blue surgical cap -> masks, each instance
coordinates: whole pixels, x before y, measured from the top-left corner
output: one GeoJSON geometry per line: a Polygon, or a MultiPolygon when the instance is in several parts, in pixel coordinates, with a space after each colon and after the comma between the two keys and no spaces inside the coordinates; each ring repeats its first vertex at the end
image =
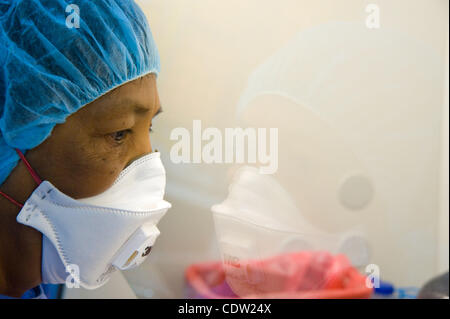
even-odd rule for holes
{"type": "Polygon", "coordinates": [[[0,0],[0,186],[18,163],[18,157],[15,148],[25,151],[36,147],[48,137],[56,124],[63,123],[68,116],[116,87],[150,73],[158,74],[160,69],[159,55],[145,16],[134,0],[0,0]]]}

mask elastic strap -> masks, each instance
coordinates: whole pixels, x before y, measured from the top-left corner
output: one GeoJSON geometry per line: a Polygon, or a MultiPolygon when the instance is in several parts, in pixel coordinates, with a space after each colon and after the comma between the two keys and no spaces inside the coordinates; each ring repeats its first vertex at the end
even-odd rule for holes
{"type": "Polygon", "coordinates": [[[1,195],[12,203],[20,208],[24,207],[22,206],[24,205],[20,203],[15,200],[11,197],[5,193],[1,191],[0,190],[0,195],[1,195]]]}
{"type": "Polygon", "coordinates": [[[31,166],[23,154],[19,149],[15,149],[18,154],[20,158],[24,163],[26,165],[27,169],[34,180],[39,186],[42,182],[41,178],[39,176],[31,166]]]}
{"type": "MultiPolygon", "coordinates": [[[[41,178],[39,176],[31,166],[23,154],[19,149],[15,149],[19,156],[26,166],[27,169],[34,180],[39,186],[42,182],[41,178]]],[[[24,206],[20,203],[15,200],[4,192],[0,191],[0,194],[12,203],[17,206],[21,208],[24,206]]]]}

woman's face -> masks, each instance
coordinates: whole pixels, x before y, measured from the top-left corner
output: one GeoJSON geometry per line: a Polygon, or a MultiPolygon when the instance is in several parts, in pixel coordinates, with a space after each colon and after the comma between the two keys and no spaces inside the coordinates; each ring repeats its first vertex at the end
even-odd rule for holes
{"type": "Polygon", "coordinates": [[[152,151],[149,132],[152,124],[153,117],[160,112],[161,108],[157,89],[155,76],[152,74],[123,85],[89,104],[67,118],[66,122],[56,126],[47,140],[37,147],[26,153],[27,158],[43,180],[47,180],[64,193],[74,198],[83,198],[96,195],[104,191],[111,186],[122,170],[134,160],[152,151]]]}

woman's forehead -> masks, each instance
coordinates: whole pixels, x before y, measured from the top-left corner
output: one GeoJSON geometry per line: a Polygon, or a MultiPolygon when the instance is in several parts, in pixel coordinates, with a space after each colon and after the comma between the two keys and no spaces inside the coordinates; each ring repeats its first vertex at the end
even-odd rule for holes
{"type": "Polygon", "coordinates": [[[117,88],[85,106],[79,112],[81,117],[114,117],[128,114],[134,112],[145,112],[152,111],[152,113],[156,112],[159,107],[159,101],[155,77],[152,73],[151,75],[136,79],[117,88]]]}

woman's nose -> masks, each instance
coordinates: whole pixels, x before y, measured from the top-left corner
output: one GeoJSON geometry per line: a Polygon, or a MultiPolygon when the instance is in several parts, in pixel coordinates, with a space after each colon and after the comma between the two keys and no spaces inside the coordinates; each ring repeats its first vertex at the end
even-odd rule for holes
{"type": "Polygon", "coordinates": [[[129,156],[129,159],[125,167],[125,168],[129,166],[132,163],[140,158],[149,154],[153,152],[150,139],[148,132],[146,132],[146,136],[141,137],[136,143],[135,146],[129,156]]]}

